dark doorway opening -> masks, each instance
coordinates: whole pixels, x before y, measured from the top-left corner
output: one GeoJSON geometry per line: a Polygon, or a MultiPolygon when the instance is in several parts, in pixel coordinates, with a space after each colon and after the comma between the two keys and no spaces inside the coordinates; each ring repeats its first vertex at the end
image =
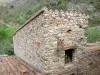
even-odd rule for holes
{"type": "Polygon", "coordinates": [[[68,63],[72,62],[73,58],[74,49],[67,49],[69,50],[65,50],[65,64],[68,63]]]}

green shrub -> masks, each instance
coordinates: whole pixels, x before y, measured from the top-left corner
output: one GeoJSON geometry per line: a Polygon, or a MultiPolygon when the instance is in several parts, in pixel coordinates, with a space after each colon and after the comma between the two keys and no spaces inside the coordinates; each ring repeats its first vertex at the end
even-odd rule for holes
{"type": "Polygon", "coordinates": [[[100,11],[100,0],[99,2],[95,2],[94,5],[95,8],[100,11]]]}
{"type": "Polygon", "coordinates": [[[2,28],[4,27],[0,28],[0,54],[2,54],[13,55],[14,53],[12,43],[13,45],[12,36],[15,31],[17,29],[13,27],[7,28],[2,28]]]}
{"type": "Polygon", "coordinates": [[[88,43],[89,42],[93,42],[100,41],[100,29],[95,27],[89,27],[86,34],[87,38],[88,43]]]}
{"type": "Polygon", "coordinates": [[[7,50],[6,53],[8,55],[14,55],[14,51],[12,50],[7,50]]]}
{"type": "Polygon", "coordinates": [[[45,5],[49,8],[61,10],[67,10],[67,7],[66,7],[69,0],[45,0],[45,5]]]}
{"type": "Polygon", "coordinates": [[[100,24],[100,17],[96,17],[92,16],[94,17],[88,19],[89,23],[89,26],[99,26],[100,24]]]}

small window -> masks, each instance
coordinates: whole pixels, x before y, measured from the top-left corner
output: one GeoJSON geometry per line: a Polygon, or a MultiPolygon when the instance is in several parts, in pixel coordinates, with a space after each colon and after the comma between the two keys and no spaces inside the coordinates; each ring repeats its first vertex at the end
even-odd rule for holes
{"type": "Polygon", "coordinates": [[[81,24],[79,27],[80,28],[82,28],[81,24]]]}
{"type": "Polygon", "coordinates": [[[68,63],[72,62],[73,58],[74,49],[67,49],[69,50],[65,50],[65,64],[68,63]]]}
{"type": "Polygon", "coordinates": [[[66,31],[68,32],[66,33],[69,33],[73,30],[70,29],[66,31]]]}
{"type": "Polygon", "coordinates": [[[70,75],[75,75],[75,73],[74,73],[70,75]]]}

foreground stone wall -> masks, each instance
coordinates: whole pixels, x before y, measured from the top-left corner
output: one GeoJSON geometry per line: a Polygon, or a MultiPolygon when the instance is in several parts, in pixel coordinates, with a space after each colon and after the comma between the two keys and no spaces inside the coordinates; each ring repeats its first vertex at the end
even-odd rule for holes
{"type": "Polygon", "coordinates": [[[69,73],[69,75],[74,74],[72,73],[77,74],[77,68],[76,70],[78,58],[76,57],[80,57],[82,50],[84,50],[86,43],[87,43],[86,38],[84,34],[85,34],[85,28],[89,25],[87,25],[88,23],[87,18],[89,17],[84,14],[79,13],[75,12],[67,12],[55,10],[50,10],[46,9],[44,13],[44,18],[45,22],[43,26],[44,26],[44,32],[47,32],[44,35],[45,38],[48,38],[46,39],[45,40],[45,48],[47,53],[44,54],[47,58],[48,65],[44,67],[46,68],[44,69],[48,72],[47,73],[55,75],[61,74],[62,75],[61,73],[63,72],[67,72],[67,74],[69,73]],[[65,51],[63,49],[64,47],[69,46],[71,45],[78,47],[76,48],[74,53],[72,62],[71,62],[67,64],[65,64],[65,51]],[[67,69],[70,71],[70,72],[67,71],[67,69]]]}
{"type": "Polygon", "coordinates": [[[100,65],[97,69],[96,63],[97,64],[99,65],[99,53],[98,51],[92,53],[87,47],[87,43],[85,35],[84,36],[87,27],[88,25],[88,16],[84,14],[81,13],[64,11],[53,10],[45,8],[44,7],[44,12],[37,17],[33,20],[27,25],[25,26],[17,32],[16,33],[14,36],[14,50],[16,55],[34,66],[39,69],[47,75],[99,75],[100,73],[98,69],[100,69],[100,65]],[[65,50],[67,46],[70,50],[72,47],[70,49],[69,47],[71,46],[75,46],[74,51],[72,62],[68,63],[65,64],[65,53],[64,48],[65,50]],[[94,58],[98,58],[96,59],[94,61],[94,58]],[[92,70],[93,72],[90,71],[92,70]]]}
{"type": "Polygon", "coordinates": [[[15,34],[13,38],[14,44],[14,51],[17,56],[29,63],[40,70],[42,70],[42,72],[44,71],[44,67],[43,62],[42,51],[44,46],[43,42],[44,44],[43,39],[44,41],[43,32],[43,26],[42,28],[43,22],[43,14],[41,14],[41,15],[34,19],[34,21],[32,21],[27,25],[25,26],[15,34]]]}

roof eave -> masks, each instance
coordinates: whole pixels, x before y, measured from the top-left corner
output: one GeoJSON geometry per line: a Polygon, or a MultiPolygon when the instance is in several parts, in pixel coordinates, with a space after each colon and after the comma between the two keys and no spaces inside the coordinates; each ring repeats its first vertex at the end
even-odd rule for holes
{"type": "Polygon", "coordinates": [[[27,21],[17,30],[16,31],[13,35],[13,36],[17,34],[16,33],[28,24],[40,15],[45,11],[43,9],[39,11],[27,21]]]}

